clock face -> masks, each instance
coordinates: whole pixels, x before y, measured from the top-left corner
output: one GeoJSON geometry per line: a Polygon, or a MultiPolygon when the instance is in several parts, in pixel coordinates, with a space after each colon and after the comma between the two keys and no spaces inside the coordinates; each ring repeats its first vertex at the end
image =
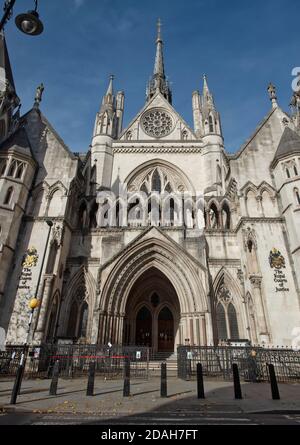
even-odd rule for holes
{"type": "Polygon", "coordinates": [[[173,120],[169,113],[162,109],[153,109],[145,113],[142,119],[142,125],[144,130],[146,134],[152,137],[159,138],[165,137],[171,133],[174,127],[173,120]]]}

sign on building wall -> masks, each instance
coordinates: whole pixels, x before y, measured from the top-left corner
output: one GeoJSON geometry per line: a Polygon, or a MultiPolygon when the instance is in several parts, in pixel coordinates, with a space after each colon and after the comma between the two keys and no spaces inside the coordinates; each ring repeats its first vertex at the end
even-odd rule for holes
{"type": "Polygon", "coordinates": [[[25,255],[24,256],[22,264],[22,270],[20,279],[18,287],[18,290],[29,291],[30,291],[31,287],[32,277],[32,268],[37,266],[37,264],[39,256],[36,249],[33,247],[29,249],[28,249],[25,255]]]}
{"type": "Polygon", "coordinates": [[[288,285],[288,281],[285,274],[283,269],[287,268],[286,267],[285,259],[281,253],[278,249],[274,248],[270,253],[269,260],[271,268],[274,269],[274,280],[276,287],[276,292],[288,292],[289,290],[288,285]]]}

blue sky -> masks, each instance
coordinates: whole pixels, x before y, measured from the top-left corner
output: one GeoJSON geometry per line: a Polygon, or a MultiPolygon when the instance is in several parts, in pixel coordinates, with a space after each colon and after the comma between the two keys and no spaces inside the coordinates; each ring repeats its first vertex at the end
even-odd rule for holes
{"type": "MultiPolygon", "coordinates": [[[[226,147],[229,152],[235,152],[251,134],[257,125],[271,108],[266,89],[270,80],[276,85],[280,106],[287,111],[291,96],[292,68],[300,65],[300,49],[299,28],[300,0],[184,0],[59,0],[40,0],[40,14],[45,26],[45,33],[39,37],[31,37],[21,34],[15,27],[13,20],[6,25],[6,36],[18,93],[22,101],[24,114],[32,106],[36,86],[42,82],[46,85],[41,109],[73,152],[83,152],[87,150],[91,140],[95,116],[108,82],[110,72],[116,76],[115,89],[124,90],[126,96],[125,125],[129,122],[145,103],[145,87],[154,67],[156,23],[158,16],[163,20],[163,35],[165,43],[165,60],[166,72],[173,86],[173,106],[192,125],[191,97],[194,90],[202,88],[202,75],[207,73],[210,88],[214,94],[217,107],[221,114],[226,147]]],[[[14,15],[32,8],[33,0],[17,0],[14,15]]]]}

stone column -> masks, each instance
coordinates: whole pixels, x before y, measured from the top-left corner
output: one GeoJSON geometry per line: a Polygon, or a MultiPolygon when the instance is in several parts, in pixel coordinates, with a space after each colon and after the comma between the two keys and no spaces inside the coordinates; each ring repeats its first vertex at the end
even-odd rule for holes
{"type": "Polygon", "coordinates": [[[250,276],[250,281],[253,289],[253,293],[256,310],[257,315],[257,319],[259,339],[262,342],[270,343],[270,336],[268,331],[266,317],[261,285],[262,283],[262,277],[257,275],[250,276]]]}
{"type": "Polygon", "coordinates": [[[112,315],[110,312],[107,316],[107,320],[105,336],[105,344],[112,341],[111,336],[111,329],[112,315]]]}
{"type": "Polygon", "coordinates": [[[103,311],[100,311],[99,319],[98,330],[98,338],[97,343],[101,345],[103,344],[103,332],[104,318],[105,316],[103,311]]]}
{"type": "Polygon", "coordinates": [[[33,341],[40,343],[43,341],[45,333],[47,318],[47,312],[50,298],[52,294],[52,287],[54,279],[53,275],[49,276],[45,276],[43,289],[41,297],[40,296],[41,303],[37,318],[37,326],[35,331],[33,335],[33,341]]]}
{"type": "Polygon", "coordinates": [[[190,344],[193,346],[195,344],[194,331],[194,319],[192,318],[189,319],[190,336],[190,344]]]}
{"type": "Polygon", "coordinates": [[[201,314],[201,331],[202,335],[201,336],[201,346],[207,346],[207,334],[206,323],[206,319],[205,314],[201,314]]]}
{"type": "Polygon", "coordinates": [[[119,327],[118,334],[118,344],[121,345],[123,344],[123,334],[124,326],[125,314],[123,313],[121,314],[120,315],[119,327]]]}
{"type": "Polygon", "coordinates": [[[106,336],[107,328],[108,316],[106,312],[103,312],[103,325],[101,329],[101,342],[103,346],[106,342],[106,336]]]}

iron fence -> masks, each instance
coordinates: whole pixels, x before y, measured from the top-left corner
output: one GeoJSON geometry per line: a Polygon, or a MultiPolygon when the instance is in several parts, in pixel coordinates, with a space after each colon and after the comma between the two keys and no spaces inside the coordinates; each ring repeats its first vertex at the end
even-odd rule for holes
{"type": "Polygon", "coordinates": [[[239,368],[241,378],[245,381],[257,382],[262,381],[269,381],[267,364],[274,364],[276,375],[279,382],[300,382],[300,351],[296,351],[288,349],[267,349],[259,347],[231,347],[227,346],[221,347],[198,347],[180,346],[178,349],[177,359],[178,363],[178,377],[185,380],[196,379],[197,363],[202,363],[203,373],[205,376],[228,380],[232,380],[232,366],[235,362],[239,368]]]}
{"type": "MultiPolygon", "coordinates": [[[[89,365],[92,361],[96,363],[96,374],[108,379],[123,378],[125,359],[129,358],[131,365],[131,374],[132,378],[148,379],[149,375],[149,348],[143,347],[128,347],[116,346],[112,347],[96,345],[43,345],[36,347],[32,346],[28,348],[28,352],[25,373],[25,378],[51,378],[54,365],[57,360],[59,363],[60,377],[67,378],[73,378],[88,375],[89,365]]],[[[0,353],[0,376],[14,377],[19,365],[23,347],[19,346],[7,346],[6,350],[0,353]]]]}

